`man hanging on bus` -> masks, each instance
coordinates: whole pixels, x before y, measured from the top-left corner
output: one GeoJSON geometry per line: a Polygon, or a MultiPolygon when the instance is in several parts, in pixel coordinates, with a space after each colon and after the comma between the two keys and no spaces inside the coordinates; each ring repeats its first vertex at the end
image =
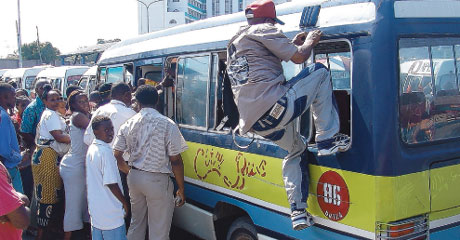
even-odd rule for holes
{"type": "Polygon", "coordinates": [[[308,164],[302,154],[306,148],[306,141],[295,129],[294,119],[302,115],[311,105],[316,131],[316,141],[318,149],[318,156],[324,156],[334,154],[338,151],[346,151],[350,146],[350,140],[348,136],[339,133],[339,118],[332,92],[329,72],[323,64],[312,64],[288,81],[284,77],[281,61],[291,61],[297,64],[305,62],[309,57],[313,48],[319,41],[322,34],[318,29],[308,33],[302,32],[296,35],[293,40],[287,38],[275,23],[284,24],[276,16],[275,6],[272,0],[256,0],[245,9],[248,25],[242,26],[238,32],[230,41],[227,48],[227,71],[231,81],[235,102],[238,108],[240,118],[238,127],[240,134],[252,132],[272,141],[289,153],[283,160],[282,172],[289,203],[291,207],[291,218],[294,230],[301,230],[313,224],[311,215],[306,211],[308,191],[308,164]]]}

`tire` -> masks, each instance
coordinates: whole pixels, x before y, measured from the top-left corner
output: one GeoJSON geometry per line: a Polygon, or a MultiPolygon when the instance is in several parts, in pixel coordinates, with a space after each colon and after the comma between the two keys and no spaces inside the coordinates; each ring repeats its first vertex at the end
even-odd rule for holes
{"type": "Polygon", "coordinates": [[[257,240],[257,233],[256,229],[254,225],[249,217],[245,216],[246,217],[240,217],[235,220],[231,225],[227,233],[227,235],[226,240],[257,240]]]}

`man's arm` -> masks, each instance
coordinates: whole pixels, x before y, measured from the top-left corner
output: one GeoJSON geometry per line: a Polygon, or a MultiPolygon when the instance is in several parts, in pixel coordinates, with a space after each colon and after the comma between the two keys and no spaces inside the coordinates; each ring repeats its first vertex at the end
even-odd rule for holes
{"type": "Polygon", "coordinates": [[[306,33],[303,33],[297,34],[293,41],[293,43],[299,46],[298,49],[291,58],[291,61],[297,64],[300,64],[304,62],[309,58],[312,51],[314,47],[320,40],[322,33],[320,30],[316,30],[309,32],[307,36],[305,37],[306,33]],[[302,39],[305,38],[305,40],[302,39]]]}
{"type": "Polygon", "coordinates": [[[72,118],[72,124],[81,129],[86,129],[89,125],[91,119],[84,115],[85,114],[80,113],[76,115],[76,116],[72,118]]]}
{"type": "Polygon", "coordinates": [[[24,206],[25,205],[22,205],[18,207],[18,208],[4,216],[1,216],[1,220],[0,221],[6,221],[11,222],[11,223],[15,228],[22,229],[27,229],[30,223],[30,210],[29,208],[24,206]]]}
{"type": "Polygon", "coordinates": [[[123,157],[124,152],[127,150],[127,144],[126,135],[128,135],[128,125],[124,124],[122,125],[121,125],[116,137],[114,141],[113,149],[114,149],[113,153],[116,159],[118,168],[121,171],[126,174],[128,174],[130,168],[123,157]]]}
{"type": "Polygon", "coordinates": [[[30,133],[20,132],[20,136],[21,135],[23,140],[25,141],[26,145],[29,149],[33,149],[35,145],[34,140],[34,135],[30,133]]]}
{"type": "Polygon", "coordinates": [[[130,169],[126,162],[125,161],[123,157],[124,151],[114,150],[114,155],[117,161],[117,165],[119,170],[126,174],[128,174],[128,173],[130,169]]]}
{"type": "Polygon", "coordinates": [[[35,145],[35,138],[34,134],[32,134],[35,121],[36,120],[33,113],[32,112],[32,108],[28,107],[27,107],[23,113],[23,117],[20,128],[20,133],[28,148],[33,150],[33,148],[35,145]]]}
{"type": "Polygon", "coordinates": [[[93,114],[91,118],[85,131],[83,140],[85,144],[89,146],[94,140],[94,134],[92,128],[92,122],[94,118],[95,117],[100,114],[100,108],[99,107],[93,114]]]}
{"type": "Polygon", "coordinates": [[[63,130],[52,130],[54,131],[50,131],[50,133],[57,142],[61,143],[65,143],[70,144],[71,142],[70,136],[62,131],[63,130]]]}
{"type": "Polygon", "coordinates": [[[106,185],[110,190],[115,197],[122,203],[125,213],[125,217],[128,213],[128,205],[124,197],[122,192],[117,183],[112,183],[114,184],[108,184],[106,185]]]}
{"type": "Polygon", "coordinates": [[[176,182],[178,186],[178,189],[175,195],[181,198],[181,201],[175,206],[179,207],[182,206],[185,202],[186,197],[184,192],[185,188],[184,183],[184,167],[182,159],[180,154],[172,156],[169,156],[170,163],[171,161],[172,170],[174,174],[176,182]]]}

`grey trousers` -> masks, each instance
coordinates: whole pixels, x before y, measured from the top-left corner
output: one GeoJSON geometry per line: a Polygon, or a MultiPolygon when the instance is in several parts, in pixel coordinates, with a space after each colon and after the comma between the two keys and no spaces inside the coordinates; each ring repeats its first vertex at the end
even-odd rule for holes
{"type": "Polygon", "coordinates": [[[130,225],[127,236],[129,240],[145,240],[147,225],[149,230],[149,240],[164,239],[169,239],[169,233],[174,209],[173,184],[168,174],[153,173],[132,169],[128,174],[127,179],[131,201],[131,206],[132,216],[130,225]]]}
{"type": "Polygon", "coordinates": [[[307,206],[306,202],[308,195],[309,180],[308,165],[307,159],[302,159],[301,155],[307,147],[299,132],[295,128],[295,119],[300,116],[311,106],[311,109],[316,130],[316,141],[322,141],[333,137],[339,130],[340,124],[335,102],[332,96],[332,86],[329,73],[325,66],[317,63],[309,66],[303,70],[296,76],[286,83],[289,88],[288,92],[275,104],[273,108],[258,120],[252,127],[252,131],[261,136],[272,141],[289,153],[284,159],[282,167],[282,171],[284,183],[291,209],[305,209],[307,206]]]}

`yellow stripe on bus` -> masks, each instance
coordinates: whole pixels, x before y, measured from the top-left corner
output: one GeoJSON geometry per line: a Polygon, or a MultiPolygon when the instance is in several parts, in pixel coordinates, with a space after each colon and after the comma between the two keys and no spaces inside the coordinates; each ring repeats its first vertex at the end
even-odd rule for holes
{"type": "MultiPolygon", "coordinates": [[[[349,195],[349,208],[344,217],[336,222],[371,232],[375,232],[375,223],[396,221],[430,212],[429,170],[400,176],[390,177],[375,176],[310,164],[310,195],[308,201],[309,210],[313,215],[328,219],[318,203],[321,196],[317,197],[317,188],[324,185],[318,183],[321,176],[328,171],[336,172],[345,182],[349,195]]],[[[270,157],[191,142],[187,142],[190,149],[182,154],[185,170],[185,175],[190,178],[201,181],[258,199],[285,208],[289,208],[283,182],[281,169],[282,159],[270,157]]],[[[437,175],[458,173],[460,166],[456,166],[434,169],[437,175]]],[[[460,186],[460,182],[450,181],[445,181],[443,186],[452,188],[460,186]]],[[[458,214],[458,210],[452,212],[437,215],[443,218],[458,214]]]]}

